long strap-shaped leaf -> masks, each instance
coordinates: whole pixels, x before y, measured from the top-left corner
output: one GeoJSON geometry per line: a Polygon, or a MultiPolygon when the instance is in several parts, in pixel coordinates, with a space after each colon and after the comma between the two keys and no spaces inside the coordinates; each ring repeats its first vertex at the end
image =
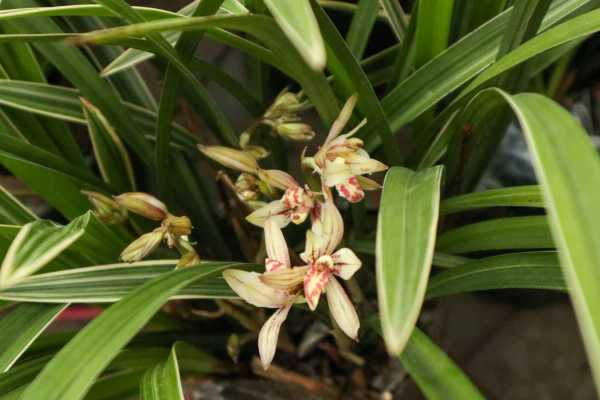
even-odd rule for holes
{"type": "Polygon", "coordinates": [[[282,1],[276,0],[264,0],[275,20],[290,41],[296,48],[309,65],[315,70],[322,70],[326,64],[326,58],[325,45],[311,6],[309,0],[282,1]]]}
{"type": "Polygon", "coordinates": [[[37,216],[25,206],[1,185],[0,186],[0,224],[23,224],[37,219],[37,216]]]}
{"type": "Polygon", "coordinates": [[[2,345],[0,348],[0,372],[6,372],[31,344],[60,313],[67,305],[27,304],[21,304],[16,307],[6,316],[0,319],[0,341],[2,345]]]}
{"type": "MultiPolygon", "coordinates": [[[[28,112],[79,124],[86,124],[86,120],[79,100],[81,93],[75,89],[69,87],[24,81],[10,80],[0,80],[0,104],[28,112]]],[[[152,111],[124,101],[123,105],[128,115],[146,131],[151,132],[156,123],[157,115],[152,111]]],[[[173,124],[173,141],[181,146],[192,146],[197,142],[188,132],[177,124],[173,124]]]]}
{"type": "MultiPolygon", "coordinates": [[[[181,75],[176,67],[170,61],[166,68],[163,80],[156,129],[155,164],[155,170],[158,183],[159,191],[162,197],[168,199],[170,176],[170,148],[171,124],[174,118],[176,109],[177,97],[178,93],[182,87],[181,75]]],[[[179,38],[174,48],[182,63],[189,67],[193,57],[201,36],[191,32],[184,32],[179,38]]],[[[200,3],[192,16],[205,16],[213,14],[219,9],[223,0],[207,0],[200,3]]]]}
{"type": "Polygon", "coordinates": [[[135,179],[130,158],[126,148],[118,135],[110,123],[105,117],[102,112],[86,100],[82,98],[81,103],[88,126],[88,130],[97,163],[103,180],[118,192],[126,192],[135,191],[135,179]]]}
{"type": "Polygon", "coordinates": [[[82,398],[102,371],[135,334],[142,328],[171,296],[192,282],[218,274],[233,264],[205,265],[169,272],[145,284],[105,311],[75,336],[47,365],[21,396],[21,400],[74,400],[82,398]]]}
{"type": "MultiPolygon", "coordinates": [[[[279,61],[279,66],[285,73],[298,81],[324,121],[330,125],[339,113],[339,105],[324,75],[311,69],[300,56],[295,49],[270,18],[258,15],[243,15],[245,16],[175,18],[130,25],[122,28],[116,28],[82,35],[79,39],[85,41],[101,43],[111,43],[116,40],[120,41],[129,36],[144,36],[150,34],[178,30],[184,31],[191,30],[199,31],[216,28],[239,30],[256,37],[270,48],[279,61]]],[[[171,61],[175,62],[170,56],[171,61]]]]}
{"type": "MultiPolygon", "coordinates": [[[[440,348],[423,332],[419,328],[415,327],[405,347],[404,351],[398,358],[419,387],[427,399],[440,400],[472,400],[484,398],[477,388],[463,372],[447,355],[444,351],[440,348]]],[[[370,318],[370,325],[381,335],[381,330],[378,318],[370,318]]]]}
{"type": "Polygon", "coordinates": [[[483,208],[494,207],[522,207],[543,208],[544,204],[539,187],[535,185],[509,187],[478,192],[474,192],[449,198],[442,201],[440,212],[442,214],[449,214],[483,208]]]}
{"type": "Polygon", "coordinates": [[[372,30],[379,11],[379,6],[378,2],[370,0],[359,0],[357,8],[353,15],[351,23],[346,34],[346,41],[353,54],[358,60],[362,59],[372,30]]]}
{"type": "MultiPolygon", "coordinates": [[[[175,267],[177,260],[150,260],[127,264],[120,264],[100,265],[92,267],[70,269],[62,271],[41,274],[29,277],[9,288],[0,290],[0,299],[8,299],[23,302],[62,303],[70,302],[75,303],[96,303],[117,302],[134,289],[170,271],[175,267]]],[[[236,294],[231,290],[221,276],[208,278],[190,285],[173,295],[170,299],[234,298],[238,298],[236,294]]],[[[238,265],[239,268],[255,270],[257,266],[250,264],[238,265]]]]}
{"type": "MultiPolygon", "coordinates": [[[[500,45],[502,35],[510,19],[511,10],[507,10],[490,21],[463,38],[398,85],[382,102],[391,124],[392,131],[396,131],[406,123],[412,120],[435,104],[453,90],[459,87],[487,67],[494,61],[500,45]]],[[[590,4],[592,0],[559,0],[553,2],[551,7],[544,19],[541,29],[546,30],[558,21],[577,10],[590,4]]],[[[520,53],[528,58],[534,55],[530,50],[520,53]]],[[[510,57],[510,53],[504,58],[510,57]]]]}
{"type": "Polygon", "coordinates": [[[427,290],[427,299],[435,298],[452,294],[495,289],[512,289],[521,288],[525,289],[566,290],[565,284],[558,261],[557,252],[530,252],[507,254],[472,261],[440,273],[431,278],[427,290]]]}
{"type": "Polygon", "coordinates": [[[452,360],[418,328],[414,328],[404,351],[399,358],[403,365],[429,400],[468,400],[485,399],[477,388],[452,360]]]}
{"type": "Polygon", "coordinates": [[[180,378],[177,356],[175,346],[173,346],[167,359],[155,365],[146,372],[143,377],[140,384],[140,395],[143,400],[183,400],[184,398],[180,378]]]}
{"type": "Polygon", "coordinates": [[[44,220],[35,221],[23,226],[9,248],[2,262],[0,273],[0,287],[10,287],[23,278],[36,272],[55,258],[63,251],[70,246],[84,234],[85,229],[91,218],[91,214],[87,214],[72,221],[69,225],[62,227],[44,220]]]}
{"type": "MultiPolygon", "coordinates": [[[[323,34],[327,41],[328,55],[328,67],[335,77],[334,81],[340,86],[344,94],[348,97],[356,93],[358,97],[358,109],[367,119],[367,126],[359,132],[359,136],[365,137],[376,132],[384,140],[392,134],[385,115],[373,88],[364,72],[333,23],[316,1],[312,0],[315,13],[323,34]]],[[[397,145],[393,141],[385,146],[384,150],[389,163],[397,163],[399,156],[397,145]]]]}
{"type": "Polygon", "coordinates": [[[600,160],[586,133],[570,114],[551,100],[536,94],[522,94],[506,98],[519,120],[533,158],[535,169],[549,213],[550,227],[560,252],[560,260],[574,306],[597,387],[600,388],[600,292],[597,287],[600,277],[600,190],[600,160]]]}
{"type": "Polygon", "coordinates": [[[455,228],[445,232],[438,237],[437,249],[444,252],[455,253],[464,253],[491,250],[520,249],[547,249],[555,247],[545,216],[529,216],[527,217],[514,217],[494,219],[455,228]]]}
{"type": "MultiPolygon", "coordinates": [[[[65,44],[61,42],[45,42],[43,43],[34,43],[35,48],[41,53],[48,62],[54,65],[63,75],[69,81],[80,90],[82,95],[100,109],[111,122],[126,142],[135,150],[142,160],[148,163],[151,162],[152,149],[133,120],[123,112],[121,102],[116,92],[110,87],[109,83],[100,78],[97,72],[80,49],[65,44]]],[[[14,25],[20,33],[35,33],[64,34],[59,26],[52,20],[46,17],[39,17],[34,19],[21,19],[14,25]]],[[[26,0],[9,0],[1,2],[4,8],[17,8],[37,6],[36,1],[26,0]]]]}
{"type": "Polygon", "coordinates": [[[384,338],[389,352],[396,355],[402,352],[414,328],[423,302],[433,255],[438,217],[442,171],[441,167],[432,168],[421,172],[414,172],[405,168],[395,167],[386,174],[378,219],[376,251],[377,285],[381,320],[384,338]]]}

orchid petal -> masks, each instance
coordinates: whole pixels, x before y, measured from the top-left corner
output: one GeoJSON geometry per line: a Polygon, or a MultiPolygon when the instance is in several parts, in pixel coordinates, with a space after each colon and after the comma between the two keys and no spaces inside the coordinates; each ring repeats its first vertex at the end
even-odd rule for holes
{"type": "Polygon", "coordinates": [[[334,273],[338,276],[345,280],[350,279],[358,269],[360,269],[362,262],[351,249],[347,248],[342,248],[335,252],[332,256],[334,263],[334,273]]]}
{"type": "MultiPolygon", "coordinates": [[[[327,285],[331,275],[331,270],[328,268],[323,268],[318,261],[313,263],[304,278],[304,294],[310,309],[315,310],[318,305],[319,299],[322,293],[327,285]]],[[[333,266],[333,261],[331,261],[331,266],[333,266]]]]}
{"type": "Polygon", "coordinates": [[[275,355],[280,329],[288,314],[291,308],[291,304],[277,310],[265,323],[261,329],[258,338],[258,344],[260,357],[262,366],[266,370],[268,369],[275,355]]]}
{"type": "Polygon", "coordinates": [[[330,312],[337,324],[343,332],[351,338],[356,340],[360,325],[360,321],[354,307],[340,283],[331,275],[327,287],[327,298],[330,312]]]}
{"type": "Polygon", "coordinates": [[[249,152],[223,146],[207,146],[198,144],[198,148],[204,155],[222,165],[231,169],[252,174],[256,173],[259,168],[257,161],[249,152]]]}
{"type": "Polygon", "coordinates": [[[269,170],[259,170],[258,175],[259,179],[276,188],[283,190],[293,187],[298,187],[299,185],[295,179],[292,176],[285,172],[280,170],[271,169],[269,170]]]}
{"type": "Polygon", "coordinates": [[[357,179],[359,184],[364,191],[371,191],[380,190],[382,187],[379,183],[371,179],[367,178],[363,176],[358,176],[356,177],[357,179]]]}
{"type": "Polygon", "coordinates": [[[273,259],[269,258],[265,258],[265,270],[268,272],[272,272],[283,269],[287,269],[286,265],[280,261],[273,259]]]}
{"type": "Polygon", "coordinates": [[[299,255],[302,260],[307,263],[312,263],[317,260],[320,256],[324,254],[324,251],[327,245],[327,240],[324,236],[317,234],[312,230],[308,230],[306,233],[305,251],[299,255]]]}
{"type": "Polygon", "coordinates": [[[270,218],[265,222],[264,229],[265,241],[268,258],[279,261],[287,268],[291,266],[288,247],[280,227],[275,219],[270,218]]]}
{"type": "Polygon", "coordinates": [[[250,214],[246,218],[247,221],[259,227],[263,227],[267,219],[274,219],[278,224],[282,228],[288,225],[290,221],[286,213],[288,210],[283,203],[279,200],[275,200],[260,208],[250,214]]]}
{"type": "Polygon", "coordinates": [[[295,288],[302,284],[305,275],[309,267],[307,265],[302,267],[298,267],[276,270],[278,271],[269,271],[262,274],[260,278],[263,283],[273,288],[283,290],[290,290],[295,288]]]}
{"type": "Polygon", "coordinates": [[[334,203],[330,199],[321,205],[320,217],[314,221],[311,229],[318,235],[326,238],[326,242],[321,249],[323,249],[322,254],[332,254],[335,249],[340,243],[343,237],[344,231],[344,226],[342,217],[334,203]]]}
{"type": "Polygon", "coordinates": [[[327,137],[324,144],[330,143],[329,142],[339,135],[351,117],[358,98],[355,94],[346,101],[339,115],[332,125],[327,137]]]}
{"type": "Polygon", "coordinates": [[[274,308],[278,308],[285,304],[289,297],[285,292],[270,287],[264,284],[260,279],[260,274],[253,272],[229,269],[223,272],[223,276],[226,281],[233,291],[248,303],[258,307],[274,308]]]}
{"type": "Polygon", "coordinates": [[[326,186],[331,187],[343,182],[354,175],[351,166],[347,164],[345,160],[341,157],[337,157],[334,161],[326,160],[325,163],[325,167],[323,171],[323,179],[326,186]]]}
{"type": "Polygon", "coordinates": [[[345,198],[347,200],[351,203],[356,203],[361,201],[364,197],[364,191],[360,185],[356,177],[352,176],[342,183],[337,184],[336,188],[341,197],[345,198]]]}
{"type": "Polygon", "coordinates": [[[352,175],[359,175],[370,174],[387,170],[388,166],[381,162],[375,159],[370,158],[365,151],[366,156],[357,152],[346,157],[345,160],[350,169],[351,169],[352,175]]]}

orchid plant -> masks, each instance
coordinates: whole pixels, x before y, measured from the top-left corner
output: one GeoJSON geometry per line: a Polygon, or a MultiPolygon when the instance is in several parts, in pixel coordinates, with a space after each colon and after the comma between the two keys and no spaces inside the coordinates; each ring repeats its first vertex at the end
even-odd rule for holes
{"type": "MultiPolygon", "coordinates": [[[[600,387],[600,171],[597,135],[597,33],[600,29],[600,0],[175,0],[159,2],[136,0],[0,0],[0,400],[165,399],[240,397],[279,398],[278,388],[302,398],[409,399],[418,388],[427,399],[511,398],[516,387],[530,398],[564,398],[571,380],[555,377],[576,374],[580,388],[600,387]],[[552,302],[536,302],[540,317],[559,309],[562,323],[542,327],[561,332],[535,337],[540,346],[514,346],[507,340],[493,340],[508,322],[496,305],[516,312],[544,290],[553,291],[552,302]],[[536,385],[523,386],[522,370],[536,370],[536,385]],[[473,303],[487,315],[484,324],[463,305],[473,303]],[[504,373],[500,385],[495,372],[479,366],[502,363],[504,373]],[[503,343],[503,349],[481,345],[482,339],[503,343]],[[446,296],[461,296],[448,306],[446,296]]],[[[541,318],[519,319],[519,332],[540,331],[541,318]]]]}
{"type": "MultiPolygon", "coordinates": [[[[202,154],[225,166],[243,173],[252,174],[267,187],[283,190],[282,197],[259,208],[247,217],[248,222],[263,227],[266,247],[265,272],[261,274],[233,269],[224,272],[224,277],[233,290],[248,303],[258,307],[277,308],[276,312],[269,318],[260,331],[258,345],[263,367],[267,370],[273,359],[280,329],[294,303],[306,302],[312,311],[317,308],[321,294],[326,292],[329,309],[333,318],[342,331],[352,339],[357,340],[360,320],[350,299],[335,276],[348,281],[361,266],[361,262],[351,249],[343,248],[336,250],[343,240],[344,228],[343,220],[336,206],[330,187],[335,186],[340,196],[354,204],[364,198],[364,189],[371,190],[379,185],[363,175],[387,170],[387,166],[371,157],[362,148],[362,141],[351,137],[365,121],[344,135],[340,135],[349,120],[357,100],[357,96],[351,96],[328,132],[327,138],[314,157],[303,157],[302,162],[313,167],[313,171],[320,176],[321,188],[319,192],[313,192],[308,185],[301,186],[293,177],[284,171],[260,169],[255,159],[249,152],[219,147],[200,146],[202,154]],[[288,247],[281,229],[291,223],[302,224],[310,214],[311,227],[306,233],[305,251],[299,256],[306,264],[302,266],[292,266],[288,247]]],[[[238,193],[243,202],[246,197],[238,193]]]]}

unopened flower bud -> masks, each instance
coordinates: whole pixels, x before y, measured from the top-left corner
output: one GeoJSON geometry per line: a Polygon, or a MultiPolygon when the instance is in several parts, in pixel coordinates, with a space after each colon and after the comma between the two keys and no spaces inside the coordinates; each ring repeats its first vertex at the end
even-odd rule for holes
{"type": "Polygon", "coordinates": [[[127,210],[152,220],[159,221],[163,220],[168,214],[167,208],[164,203],[149,194],[141,192],[130,192],[128,193],[124,193],[114,198],[116,202],[127,210]]]}
{"type": "Polygon", "coordinates": [[[186,253],[182,255],[178,262],[176,266],[177,269],[182,268],[193,266],[200,264],[201,260],[197,252],[192,250],[192,251],[186,253]]]}
{"type": "Polygon", "coordinates": [[[277,124],[276,129],[277,133],[283,137],[291,140],[300,141],[309,141],[314,138],[315,134],[310,125],[304,123],[294,122],[290,122],[286,123],[277,124]]]}
{"type": "Polygon", "coordinates": [[[240,148],[244,149],[249,143],[251,138],[251,134],[249,132],[245,131],[240,134],[239,140],[239,144],[240,148]]]}
{"type": "Polygon", "coordinates": [[[289,92],[285,90],[277,96],[273,103],[269,108],[265,114],[265,118],[272,119],[278,118],[287,114],[295,114],[302,110],[306,106],[300,99],[300,95],[289,92]]]}
{"type": "Polygon", "coordinates": [[[234,333],[230,335],[227,341],[227,347],[226,345],[227,352],[230,357],[234,363],[238,363],[239,353],[240,355],[241,344],[239,335],[238,335],[234,333]]]}
{"type": "Polygon", "coordinates": [[[259,194],[258,193],[257,178],[254,176],[246,173],[242,173],[238,178],[235,183],[235,187],[236,193],[241,201],[245,202],[258,199],[259,194]]]}
{"type": "Polygon", "coordinates": [[[290,175],[283,171],[271,169],[272,170],[259,170],[258,175],[259,179],[269,185],[282,190],[285,190],[291,187],[295,187],[299,186],[296,180],[290,175]]]}
{"type": "Polygon", "coordinates": [[[264,159],[270,155],[270,153],[268,150],[261,146],[255,145],[246,145],[243,150],[253,156],[256,160],[264,159]]]}
{"type": "Polygon", "coordinates": [[[123,251],[120,256],[121,259],[126,262],[133,262],[141,260],[151,253],[159,246],[165,235],[165,229],[159,228],[151,232],[143,235],[128,245],[123,251]]]}
{"type": "Polygon", "coordinates": [[[175,216],[170,214],[163,220],[162,226],[166,229],[171,233],[177,236],[183,236],[191,234],[192,227],[191,220],[186,216],[175,216]]]}
{"type": "Polygon", "coordinates": [[[255,157],[248,152],[223,146],[210,146],[198,145],[199,150],[207,157],[226,167],[242,172],[255,173],[259,167],[255,157]]]}
{"type": "Polygon", "coordinates": [[[111,224],[123,223],[127,217],[127,210],[121,206],[113,199],[103,194],[90,191],[82,191],[92,205],[94,214],[102,223],[111,224]]]}

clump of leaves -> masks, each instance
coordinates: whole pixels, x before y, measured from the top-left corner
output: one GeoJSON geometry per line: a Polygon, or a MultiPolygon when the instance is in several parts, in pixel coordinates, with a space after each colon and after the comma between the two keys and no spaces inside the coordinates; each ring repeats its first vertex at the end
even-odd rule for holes
{"type": "Polygon", "coordinates": [[[142,398],[184,399],[186,378],[234,379],[251,374],[298,384],[322,397],[341,396],[344,385],[325,385],[333,376],[304,377],[307,365],[328,363],[336,382],[352,383],[348,396],[363,398],[397,390],[363,382],[349,371],[372,377],[384,374],[382,351],[397,358],[427,398],[484,398],[478,388],[427,335],[427,322],[419,320],[423,306],[446,295],[495,289],[541,289],[566,291],[572,300],[596,384],[600,383],[600,296],[598,291],[600,255],[600,162],[586,133],[570,113],[552,99],[566,92],[571,59],[585,38],[600,29],[600,14],[596,0],[528,0],[470,5],[458,0],[429,1],[361,0],[356,4],[338,1],[196,0],[177,11],[132,6],[123,0],[96,0],[93,4],[61,1],[3,0],[0,15],[0,160],[4,169],[0,194],[0,337],[0,396],[19,399],[142,398]],[[511,122],[516,121],[525,137],[539,185],[475,191],[511,122]],[[243,80],[196,50],[208,40],[242,56],[243,80]],[[495,207],[520,208],[521,216],[483,220],[465,212],[495,207]],[[150,92],[151,79],[137,70],[144,62],[161,76],[158,98],[150,92]],[[228,93],[240,111],[232,112],[209,83],[228,93]],[[78,318],[77,331],[60,332],[64,318],[78,318]],[[389,33],[389,44],[375,39],[375,27],[389,33]],[[251,362],[257,341],[262,369],[251,362]],[[340,30],[347,19],[351,23],[344,37],[340,30]]]}

